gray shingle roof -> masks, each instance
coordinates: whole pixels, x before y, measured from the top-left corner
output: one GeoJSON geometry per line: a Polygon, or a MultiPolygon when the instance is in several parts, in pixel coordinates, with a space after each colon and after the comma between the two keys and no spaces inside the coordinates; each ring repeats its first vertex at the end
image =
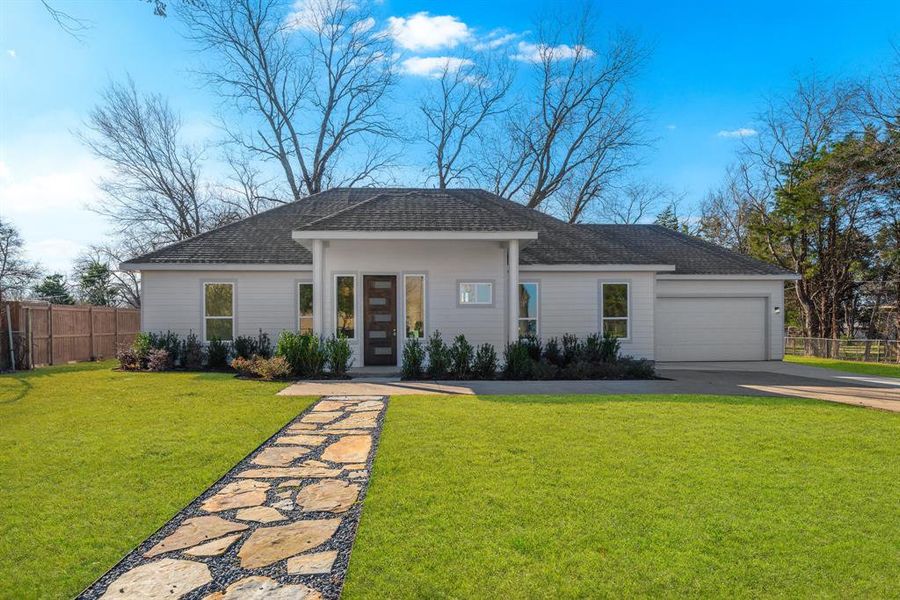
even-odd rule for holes
{"type": "Polygon", "coordinates": [[[680,234],[652,226],[573,225],[482,190],[462,189],[445,190],[397,188],[336,188],[287,204],[132,259],[129,263],[242,264],[311,264],[311,253],[291,237],[294,230],[336,231],[341,230],[376,231],[537,231],[539,238],[524,245],[520,254],[521,264],[676,264],[680,273],[785,273],[779,269],[691,238],[680,241],[680,234]]]}
{"type": "Polygon", "coordinates": [[[660,263],[674,264],[676,268],[674,274],[703,274],[720,275],[741,274],[764,275],[790,275],[791,273],[774,265],[735,252],[692,236],[681,233],[659,225],[630,225],[584,224],[578,226],[590,232],[597,239],[614,240],[648,256],[656,257],[660,263]]]}

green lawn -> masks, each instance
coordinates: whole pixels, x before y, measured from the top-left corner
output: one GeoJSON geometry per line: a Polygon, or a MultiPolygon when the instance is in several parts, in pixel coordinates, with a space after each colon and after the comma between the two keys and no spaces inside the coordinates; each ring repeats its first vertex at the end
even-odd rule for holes
{"type": "Polygon", "coordinates": [[[391,400],[345,589],[345,598],[812,597],[900,598],[900,415],[823,402],[794,399],[690,397],[430,397],[398,397],[391,400]]]}
{"type": "Polygon", "coordinates": [[[863,362],[801,356],[786,355],[783,359],[788,362],[837,370],[868,375],[900,378],[900,365],[894,364],[863,362]]]}
{"type": "Polygon", "coordinates": [[[157,374],[112,372],[112,362],[40,369],[29,374],[0,376],[0,598],[61,598],[74,596],[310,403],[310,399],[279,397],[273,395],[284,385],[239,381],[226,374],[163,373],[157,374]]]}

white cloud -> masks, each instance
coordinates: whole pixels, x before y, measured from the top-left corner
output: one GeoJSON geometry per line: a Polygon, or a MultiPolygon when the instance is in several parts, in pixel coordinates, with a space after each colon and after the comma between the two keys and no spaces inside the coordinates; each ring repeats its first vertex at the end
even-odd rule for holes
{"type": "Polygon", "coordinates": [[[0,160],[0,180],[6,179],[10,177],[10,171],[8,166],[4,160],[0,160]]]}
{"type": "Polygon", "coordinates": [[[757,131],[751,128],[740,128],[733,130],[721,130],[717,133],[717,137],[728,138],[736,138],[751,137],[756,135],[759,133],[757,131]]]}
{"type": "Polygon", "coordinates": [[[462,43],[469,41],[472,37],[472,30],[455,16],[448,15],[432,16],[425,12],[420,12],[408,17],[388,17],[388,30],[400,47],[413,51],[430,50],[445,48],[453,48],[462,43]]]}
{"type": "Polygon", "coordinates": [[[441,56],[443,57],[413,57],[402,61],[402,67],[404,72],[410,75],[429,77],[439,77],[445,69],[452,71],[456,71],[462,67],[473,63],[471,60],[457,57],[441,56]]]}
{"type": "Polygon", "coordinates": [[[472,48],[476,51],[480,51],[493,50],[503,46],[519,38],[523,34],[513,33],[509,33],[501,29],[492,31],[484,38],[473,44],[472,48]]]}
{"type": "Polygon", "coordinates": [[[5,51],[7,52],[6,53],[9,57],[14,59],[17,58],[17,54],[15,50],[13,49],[9,49],[5,51]]]}
{"type": "Polygon", "coordinates": [[[364,33],[370,30],[375,26],[376,22],[373,17],[369,17],[357,22],[353,25],[352,29],[354,33],[364,33]]]}
{"type": "Polygon", "coordinates": [[[73,240],[60,238],[48,238],[26,244],[26,250],[30,259],[38,261],[49,272],[65,273],[71,268],[72,260],[82,252],[87,249],[87,245],[73,240]]]}
{"type": "Polygon", "coordinates": [[[0,183],[0,202],[4,212],[11,215],[42,214],[54,213],[61,209],[78,209],[94,201],[99,195],[94,181],[103,173],[103,167],[98,161],[88,158],[63,161],[54,170],[36,171],[19,177],[4,164],[5,172],[0,183]]]}
{"type": "Polygon", "coordinates": [[[554,46],[549,46],[545,44],[537,44],[521,41],[517,47],[517,53],[512,56],[513,59],[525,62],[541,62],[546,56],[551,60],[563,60],[572,59],[577,57],[586,58],[590,58],[594,56],[595,52],[589,48],[583,45],[570,46],[566,44],[554,46]]]}

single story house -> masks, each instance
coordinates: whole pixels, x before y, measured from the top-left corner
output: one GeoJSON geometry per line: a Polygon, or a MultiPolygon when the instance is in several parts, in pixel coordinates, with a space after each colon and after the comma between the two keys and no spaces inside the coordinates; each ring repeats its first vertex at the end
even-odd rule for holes
{"type": "Polygon", "coordinates": [[[298,330],[328,336],[339,332],[351,340],[355,365],[398,365],[407,338],[423,338],[438,330],[448,341],[462,332],[472,344],[492,343],[500,353],[507,342],[529,333],[545,339],[571,332],[581,337],[603,330],[620,336],[623,353],[659,361],[776,360],[783,358],[783,283],[796,275],[771,265],[656,225],[573,225],[478,189],[342,189],[329,190],[267,211],[129,260],[121,268],[142,272],[142,329],[228,340],[263,330],[275,338],[283,330],[298,330]]]}

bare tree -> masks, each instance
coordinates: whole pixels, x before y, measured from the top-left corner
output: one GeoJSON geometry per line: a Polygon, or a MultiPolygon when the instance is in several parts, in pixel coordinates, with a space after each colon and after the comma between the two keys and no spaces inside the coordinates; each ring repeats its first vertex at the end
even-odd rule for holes
{"type": "Polygon", "coordinates": [[[750,166],[745,162],[741,162],[727,169],[725,178],[721,186],[709,192],[700,207],[699,233],[705,239],[744,254],[750,254],[749,229],[753,212],[753,199],[760,196],[752,190],[753,183],[750,177],[750,166]]]}
{"type": "Polygon", "coordinates": [[[227,222],[239,219],[259,213],[286,202],[278,198],[272,184],[274,178],[264,175],[260,165],[245,153],[227,152],[224,158],[230,169],[230,174],[225,181],[217,186],[214,192],[220,203],[220,220],[227,222]]]}
{"type": "Polygon", "coordinates": [[[437,180],[438,188],[445,189],[453,184],[469,180],[469,173],[475,169],[478,159],[472,152],[471,145],[478,141],[483,128],[489,121],[506,111],[504,102],[513,80],[513,73],[505,60],[489,55],[479,57],[473,56],[446,60],[439,73],[434,87],[420,101],[419,108],[425,119],[425,141],[431,150],[430,155],[429,178],[437,180]]]}
{"type": "Polygon", "coordinates": [[[114,288],[117,304],[138,308],[141,304],[140,272],[136,271],[123,271],[118,268],[120,264],[132,258],[153,250],[153,246],[148,245],[137,239],[126,237],[114,242],[93,245],[86,251],[76,258],[75,265],[76,280],[89,264],[100,264],[109,266],[111,277],[111,284],[114,288]]]}
{"type": "Polygon", "coordinates": [[[24,242],[17,228],[11,223],[0,218],[0,301],[18,297],[24,294],[35,280],[42,274],[40,266],[27,260],[24,254],[24,242]]]}
{"type": "Polygon", "coordinates": [[[597,216],[605,222],[623,224],[635,224],[644,221],[649,217],[655,216],[661,204],[671,202],[672,198],[671,191],[657,183],[641,182],[630,182],[618,187],[610,189],[599,197],[596,209],[597,216]]]}
{"type": "Polygon", "coordinates": [[[394,81],[391,38],[375,26],[364,5],[348,0],[310,0],[288,15],[279,0],[199,0],[183,5],[182,15],[197,46],[214,58],[213,67],[206,70],[205,78],[242,111],[248,111],[260,121],[250,134],[232,130],[231,139],[260,156],[278,161],[293,200],[321,191],[327,185],[370,181],[391,159],[390,152],[369,153],[360,164],[349,164],[346,150],[392,136],[393,130],[384,114],[383,102],[394,81]]]}
{"type": "Polygon", "coordinates": [[[522,100],[524,114],[508,125],[518,150],[512,154],[494,156],[490,162],[492,173],[486,178],[494,182],[494,191],[505,197],[518,200],[532,208],[547,208],[547,201],[563,191],[568,197],[565,201],[569,222],[576,222],[594,201],[601,197],[615,177],[636,163],[633,150],[644,143],[641,133],[641,116],[634,106],[629,90],[629,84],[643,62],[644,54],[633,39],[626,35],[613,36],[603,50],[591,9],[586,6],[575,19],[561,12],[537,24],[537,44],[521,46],[517,59],[533,64],[533,86],[522,100]]]}
{"type": "Polygon", "coordinates": [[[216,224],[209,198],[199,180],[200,151],[181,141],[181,119],[160,95],[140,95],[130,78],[125,84],[111,83],[102,96],[102,102],[92,110],[84,131],[78,133],[79,137],[94,154],[110,164],[113,175],[100,181],[99,186],[108,200],[91,208],[97,212],[110,218],[118,232],[164,242],[181,240],[198,234],[216,224]]]}

